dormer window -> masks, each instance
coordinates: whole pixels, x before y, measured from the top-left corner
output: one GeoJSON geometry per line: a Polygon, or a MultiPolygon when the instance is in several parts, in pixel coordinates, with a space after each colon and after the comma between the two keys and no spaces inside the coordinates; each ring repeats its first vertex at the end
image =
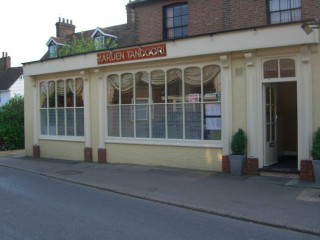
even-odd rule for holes
{"type": "Polygon", "coordinates": [[[95,43],[95,49],[97,50],[110,48],[113,43],[114,43],[117,38],[117,36],[111,35],[106,33],[103,29],[97,28],[96,29],[91,36],[94,39],[95,43]]]}
{"type": "Polygon", "coordinates": [[[100,49],[104,49],[105,48],[104,44],[105,46],[105,40],[104,36],[100,33],[98,31],[94,37],[95,44],[95,48],[96,50],[100,49]]]}
{"type": "Polygon", "coordinates": [[[57,46],[54,42],[50,42],[52,43],[49,45],[49,57],[52,58],[57,57],[57,46]]]}

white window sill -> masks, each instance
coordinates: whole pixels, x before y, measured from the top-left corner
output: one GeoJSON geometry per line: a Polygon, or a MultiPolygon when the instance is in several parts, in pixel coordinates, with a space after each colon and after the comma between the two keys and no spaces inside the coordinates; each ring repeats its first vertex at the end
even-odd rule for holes
{"type": "Polygon", "coordinates": [[[41,135],[40,137],[39,135],[39,140],[44,140],[61,141],[65,141],[80,142],[84,142],[85,140],[85,138],[83,137],[67,136],[53,136],[41,135]]]}
{"type": "Polygon", "coordinates": [[[178,146],[191,147],[218,148],[222,148],[223,146],[222,141],[218,140],[214,141],[215,140],[193,140],[161,139],[156,139],[134,138],[124,138],[112,137],[108,137],[105,141],[105,143],[112,143],[129,144],[148,145],[169,146],[178,146]]]}

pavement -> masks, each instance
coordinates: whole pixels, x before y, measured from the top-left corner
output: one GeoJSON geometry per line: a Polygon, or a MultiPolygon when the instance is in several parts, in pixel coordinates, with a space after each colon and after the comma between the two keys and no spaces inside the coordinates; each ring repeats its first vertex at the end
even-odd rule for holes
{"type": "Polygon", "coordinates": [[[259,176],[234,176],[217,172],[152,166],[146,166],[127,164],[104,164],[52,159],[38,159],[26,157],[23,150],[0,152],[0,166],[13,168],[73,183],[92,187],[124,195],[188,209],[269,226],[320,236],[320,186],[312,182],[306,182],[291,178],[283,177],[259,176]]]}

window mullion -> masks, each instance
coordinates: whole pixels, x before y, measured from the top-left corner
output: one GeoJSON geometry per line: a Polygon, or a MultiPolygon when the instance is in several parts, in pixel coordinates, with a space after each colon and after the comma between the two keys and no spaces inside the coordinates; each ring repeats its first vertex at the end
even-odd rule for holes
{"type": "Polygon", "coordinates": [[[47,135],[50,135],[49,130],[50,119],[49,118],[49,108],[50,110],[49,105],[49,80],[47,83],[47,112],[46,110],[47,118],[47,135]]]}
{"type": "Polygon", "coordinates": [[[136,74],[134,74],[133,79],[133,99],[132,103],[133,107],[134,125],[134,138],[136,138],[136,74]]]}
{"type": "Polygon", "coordinates": [[[67,82],[68,81],[64,80],[64,135],[67,136],[67,99],[66,94],[67,82]]]}
{"type": "Polygon", "coordinates": [[[119,103],[118,110],[119,114],[118,112],[119,116],[119,137],[122,137],[122,79],[120,75],[119,77],[119,103]]]}
{"type": "Polygon", "coordinates": [[[58,134],[58,112],[57,108],[58,104],[58,81],[56,81],[55,84],[55,110],[56,126],[56,137],[58,134]]]}
{"type": "MultiPolygon", "coordinates": [[[[149,80],[148,84],[149,84],[148,88],[149,96],[148,105],[149,121],[149,137],[151,140],[152,136],[152,108],[151,104],[153,104],[152,102],[152,93],[151,76],[151,72],[148,72],[148,80],[149,80]]],[[[153,112],[155,106],[153,105],[153,112]]]]}
{"type": "Polygon", "coordinates": [[[164,102],[165,106],[165,138],[168,139],[168,117],[167,110],[168,112],[167,96],[168,96],[167,89],[167,76],[168,72],[165,72],[165,104],[164,102]]]}
{"type": "Polygon", "coordinates": [[[201,100],[200,104],[201,112],[201,140],[204,140],[204,112],[203,107],[204,109],[204,102],[203,104],[204,100],[203,87],[203,70],[202,68],[200,72],[201,80],[201,94],[200,96],[201,100]]]}
{"type": "Polygon", "coordinates": [[[186,136],[185,131],[185,69],[182,69],[182,111],[183,127],[183,139],[185,139],[185,134],[186,136]]]}

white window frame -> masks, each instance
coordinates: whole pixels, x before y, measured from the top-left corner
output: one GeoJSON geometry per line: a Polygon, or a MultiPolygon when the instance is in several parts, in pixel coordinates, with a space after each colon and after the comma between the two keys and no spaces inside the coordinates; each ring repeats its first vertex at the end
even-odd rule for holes
{"type": "MultiPolygon", "coordinates": [[[[57,102],[58,101],[57,96],[57,83],[60,79],[66,83],[67,80],[73,80],[75,85],[76,79],[82,79],[83,83],[83,92],[84,90],[84,78],[76,76],[78,77],[70,77],[62,78],[48,79],[40,81],[38,85],[38,95],[37,99],[38,103],[38,121],[39,125],[38,126],[39,130],[38,131],[40,140],[47,140],[68,141],[81,142],[85,141],[85,136],[81,136],[77,136],[76,125],[77,125],[76,118],[76,109],[83,109],[84,114],[83,121],[84,123],[85,119],[85,106],[86,104],[83,98],[83,107],[79,107],[75,106],[76,104],[76,93],[73,97],[74,105],[73,107],[66,107],[66,86],[64,89],[64,99],[65,107],[58,107],[57,102]],[[52,81],[55,82],[55,107],[50,109],[49,104],[49,97],[47,97],[47,107],[42,109],[40,100],[41,94],[40,95],[41,89],[41,83],[46,82],[47,84],[52,81]],[[66,114],[67,109],[73,109],[74,118],[73,116],[74,124],[73,122],[74,128],[74,135],[67,135],[67,131],[66,114]],[[49,135],[49,110],[51,109],[56,111],[55,118],[56,116],[56,135],[49,135]],[[65,134],[63,135],[58,135],[58,116],[57,111],[64,109],[64,114],[65,134]],[[41,110],[47,110],[47,134],[42,134],[41,129],[41,110]]],[[[83,128],[85,134],[85,122],[83,128]]]]}
{"type": "MultiPolygon", "coordinates": [[[[223,146],[222,137],[223,139],[223,126],[221,129],[221,140],[205,140],[203,134],[204,136],[204,122],[203,124],[204,117],[203,108],[206,103],[217,103],[221,104],[222,109],[222,101],[211,102],[205,101],[202,96],[199,104],[201,104],[201,139],[185,139],[185,111],[183,106],[183,139],[169,139],[167,131],[168,131],[167,126],[167,113],[166,116],[166,138],[152,138],[151,136],[152,134],[150,129],[150,138],[135,138],[135,126],[134,129],[134,137],[120,137],[108,136],[108,116],[105,120],[105,143],[117,143],[134,144],[155,145],[178,146],[205,147],[222,148],[223,146]]],[[[109,72],[105,74],[104,89],[106,98],[104,100],[104,110],[105,116],[107,116],[107,107],[112,105],[107,104],[108,95],[107,86],[108,76],[113,75],[119,76],[119,80],[121,83],[121,76],[126,73],[130,73],[134,75],[139,72],[147,72],[149,77],[151,77],[151,73],[156,70],[164,71],[165,75],[165,81],[167,81],[167,71],[176,68],[181,69],[183,75],[186,68],[193,67],[199,67],[201,74],[201,82],[202,94],[204,97],[203,88],[203,71],[204,67],[211,65],[220,66],[221,81],[223,81],[222,73],[223,73],[221,64],[216,62],[207,62],[201,64],[197,63],[193,64],[174,66],[150,68],[139,69],[138,71],[130,71],[109,72]]],[[[152,97],[149,93],[149,107],[151,107],[152,101],[152,97]]],[[[165,102],[164,104],[166,109],[169,104],[177,105],[173,103],[169,103],[165,102]]],[[[221,84],[221,93],[219,94],[224,94],[223,84],[221,84]]],[[[183,92],[183,96],[185,95],[184,88],[184,79],[182,83],[183,92]]],[[[186,103],[183,97],[182,98],[182,104],[186,103]]],[[[165,93],[167,98],[167,83],[166,86],[166,91],[165,93]]],[[[120,127],[119,133],[121,136],[121,125],[120,127]]],[[[222,112],[221,114],[221,119],[223,119],[222,112]]],[[[121,107],[121,101],[118,106],[121,107]]],[[[149,85],[151,84],[149,80],[149,85]]],[[[132,83],[135,84],[135,81],[132,83]]],[[[121,124],[121,118],[120,121],[121,124]]]]}

